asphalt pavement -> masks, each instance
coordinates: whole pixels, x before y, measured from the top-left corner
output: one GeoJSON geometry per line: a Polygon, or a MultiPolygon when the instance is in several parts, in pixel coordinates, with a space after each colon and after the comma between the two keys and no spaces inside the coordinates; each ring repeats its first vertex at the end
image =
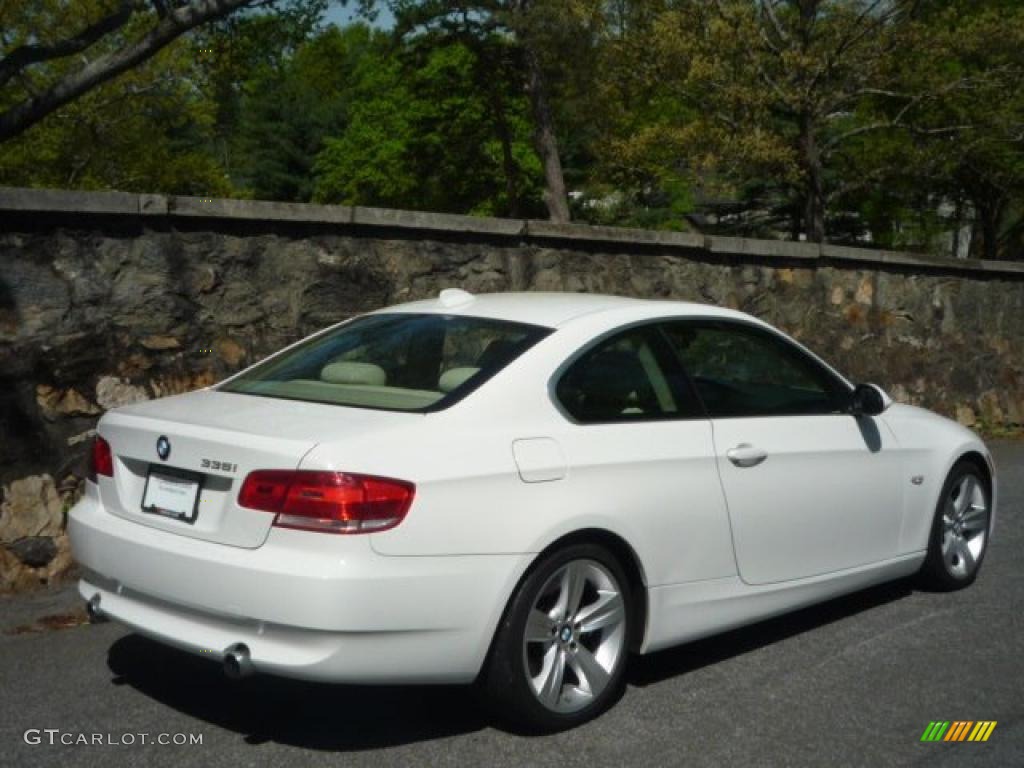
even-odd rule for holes
{"type": "Polygon", "coordinates": [[[308,766],[614,766],[1024,766],[1024,441],[993,443],[1002,492],[995,533],[978,581],[972,588],[952,594],[922,593],[906,582],[887,585],[717,637],[631,661],[628,689],[620,702],[602,718],[570,732],[530,738],[506,732],[489,719],[467,689],[455,687],[336,687],[262,677],[231,683],[214,663],[163,647],[113,624],[84,625],[73,586],[0,600],[0,763],[12,766],[233,766],[237,765],[308,766]],[[921,735],[932,720],[997,721],[987,743],[921,743],[921,735]]]}

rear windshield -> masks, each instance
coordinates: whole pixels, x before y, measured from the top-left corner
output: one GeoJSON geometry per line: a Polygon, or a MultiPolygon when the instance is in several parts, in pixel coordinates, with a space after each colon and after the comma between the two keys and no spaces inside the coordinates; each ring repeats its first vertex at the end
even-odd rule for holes
{"type": "Polygon", "coordinates": [[[430,314],[388,313],[361,317],[304,342],[294,348],[255,367],[218,388],[222,391],[331,404],[399,411],[429,411],[443,409],[471,392],[551,331],[537,326],[471,317],[430,314]]]}

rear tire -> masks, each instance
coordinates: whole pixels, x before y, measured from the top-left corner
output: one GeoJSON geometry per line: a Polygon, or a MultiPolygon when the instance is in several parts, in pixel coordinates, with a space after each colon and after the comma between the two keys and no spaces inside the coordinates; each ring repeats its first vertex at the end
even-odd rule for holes
{"type": "Polygon", "coordinates": [[[615,557],[599,544],[574,544],[545,556],[533,567],[514,594],[498,628],[479,687],[487,705],[514,729],[530,732],[550,732],[572,728],[601,714],[620,696],[625,684],[625,670],[633,622],[633,600],[625,572],[615,557]]]}
{"type": "Polygon", "coordinates": [[[926,558],[919,575],[919,583],[926,588],[941,591],[951,591],[967,587],[975,581],[987,550],[991,523],[991,492],[984,474],[974,461],[964,460],[954,465],[943,486],[934,516],[926,558]]]}

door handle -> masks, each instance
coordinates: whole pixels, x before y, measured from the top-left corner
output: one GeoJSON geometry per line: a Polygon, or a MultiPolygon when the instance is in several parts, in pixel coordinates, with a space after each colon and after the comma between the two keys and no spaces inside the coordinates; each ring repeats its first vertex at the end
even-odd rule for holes
{"type": "Polygon", "coordinates": [[[753,446],[747,443],[742,443],[726,452],[726,456],[736,467],[747,468],[755,466],[764,461],[767,457],[767,452],[762,449],[753,446]]]}

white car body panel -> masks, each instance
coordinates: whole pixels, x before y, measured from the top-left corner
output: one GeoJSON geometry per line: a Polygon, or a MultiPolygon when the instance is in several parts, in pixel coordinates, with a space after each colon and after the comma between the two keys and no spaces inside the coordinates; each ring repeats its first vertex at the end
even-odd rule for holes
{"type": "Polygon", "coordinates": [[[896,556],[903,508],[903,491],[910,478],[903,480],[902,457],[893,436],[872,417],[854,418],[848,415],[813,415],[805,416],[717,419],[713,421],[718,464],[729,512],[740,575],[747,584],[768,584],[804,578],[883,561],[896,556]],[[753,468],[736,467],[725,455],[728,450],[740,444],[750,444],[768,453],[763,463],[753,468]]]}
{"type": "Polygon", "coordinates": [[[205,390],[119,408],[104,416],[101,433],[118,445],[114,481],[100,483],[100,497],[108,512],[142,524],[200,539],[249,548],[261,547],[271,529],[272,515],[241,509],[236,502],[239,481],[251,470],[266,468],[295,468],[320,439],[336,439],[339,434],[355,437],[368,430],[380,436],[400,424],[423,419],[417,415],[335,408],[317,403],[291,402],[282,410],[281,401],[205,390]],[[139,507],[148,468],[153,459],[154,437],[166,433],[174,436],[170,466],[207,475],[199,500],[200,513],[194,526],[142,511],[139,507]],[[231,471],[203,467],[203,459],[231,464],[231,471]]]}
{"type": "MultiPolygon", "coordinates": [[[[900,551],[925,550],[931,524],[929,510],[933,510],[944,482],[954,463],[961,457],[969,453],[979,454],[988,462],[990,471],[995,475],[991,454],[975,433],[955,422],[920,408],[904,404],[894,404],[880,416],[896,437],[904,462],[904,475],[922,478],[919,485],[911,484],[906,489],[899,543],[900,551]]],[[[991,490],[990,533],[996,529],[998,504],[998,483],[993,482],[991,490]]]]}
{"type": "Polygon", "coordinates": [[[531,561],[530,556],[383,558],[372,551],[367,536],[312,536],[305,532],[274,528],[261,548],[246,549],[193,539],[112,516],[103,507],[93,487],[76,507],[68,525],[77,560],[89,569],[79,586],[85,598],[100,594],[103,613],[145,634],[186,650],[218,658],[230,644],[245,642],[261,670],[297,678],[355,682],[468,682],[476,675],[491,639],[484,629],[496,627],[506,597],[531,561]],[[435,595],[452,595],[452,600],[424,599],[435,595]]]}
{"type": "Polygon", "coordinates": [[[727,318],[769,327],[739,312],[693,304],[562,294],[506,294],[448,301],[429,300],[382,310],[471,316],[528,322],[556,329],[463,400],[437,413],[402,413],[284,400],[208,390],[116,409],[103,416],[98,429],[116,453],[114,478],[99,477],[69,516],[74,557],[87,569],[79,589],[87,599],[99,596],[103,612],[159,640],[215,657],[236,642],[248,645],[257,670],[310,679],[355,682],[467,682],[478,674],[505,606],[524,574],[540,553],[565,537],[595,532],[616,538],[635,560],[648,606],[640,652],[653,651],[913,572],[921,565],[940,488],[955,460],[972,451],[992,462],[981,440],[952,421],[910,406],[894,405],[878,417],[825,416],[674,420],[580,425],[568,418],[552,395],[560,374],[581,350],[620,328],[666,318],[727,318]],[[416,498],[404,522],[390,530],[364,535],[330,535],[272,527],[273,514],[239,507],[238,486],[250,470],[295,468],[381,475],[415,483],[416,498]],[[207,476],[194,525],[140,511],[139,501],[155,438],[166,433],[174,446],[168,464],[207,476]],[[737,469],[724,455],[742,442],[766,450],[767,459],[756,467],[737,469]],[[232,471],[204,469],[202,459],[228,462],[232,471]]]}
{"type": "Polygon", "coordinates": [[[649,620],[643,652],[652,652],[776,616],[844,594],[913,574],[920,568],[924,558],[924,551],[901,556],[884,562],[782,583],[752,586],[735,577],[656,587],[649,590],[649,620]]]}
{"type": "MultiPolygon", "coordinates": [[[[447,451],[436,449],[436,434],[409,437],[385,459],[392,473],[417,483],[418,502],[403,524],[392,530],[370,536],[375,551],[388,555],[421,556],[539,552],[566,533],[592,528],[610,531],[630,543],[644,565],[649,584],[662,584],[735,574],[735,562],[714,459],[709,453],[712,432],[707,421],[635,424],[634,441],[624,447],[617,427],[600,425],[582,430],[571,425],[548,424],[548,437],[556,441],[571,468],[563,480],[541,483],[522,482],[510,447],[521,433],[492,429],[469,431],[447,451]],[[466,510],[466,496],[485,500],[475,514],[466,510]],[[458,475],[446,475],[456,466],[458,475]]],[[[320,455],[333,450],[322,444],[303,461],[303,468],[323,468],[320,455]]],[[[380,472],[385,465],[358,464],[358,471],[380,472]]],[[[367,456],[381,453],[375,446],[364,452],[367,456]]]]}

